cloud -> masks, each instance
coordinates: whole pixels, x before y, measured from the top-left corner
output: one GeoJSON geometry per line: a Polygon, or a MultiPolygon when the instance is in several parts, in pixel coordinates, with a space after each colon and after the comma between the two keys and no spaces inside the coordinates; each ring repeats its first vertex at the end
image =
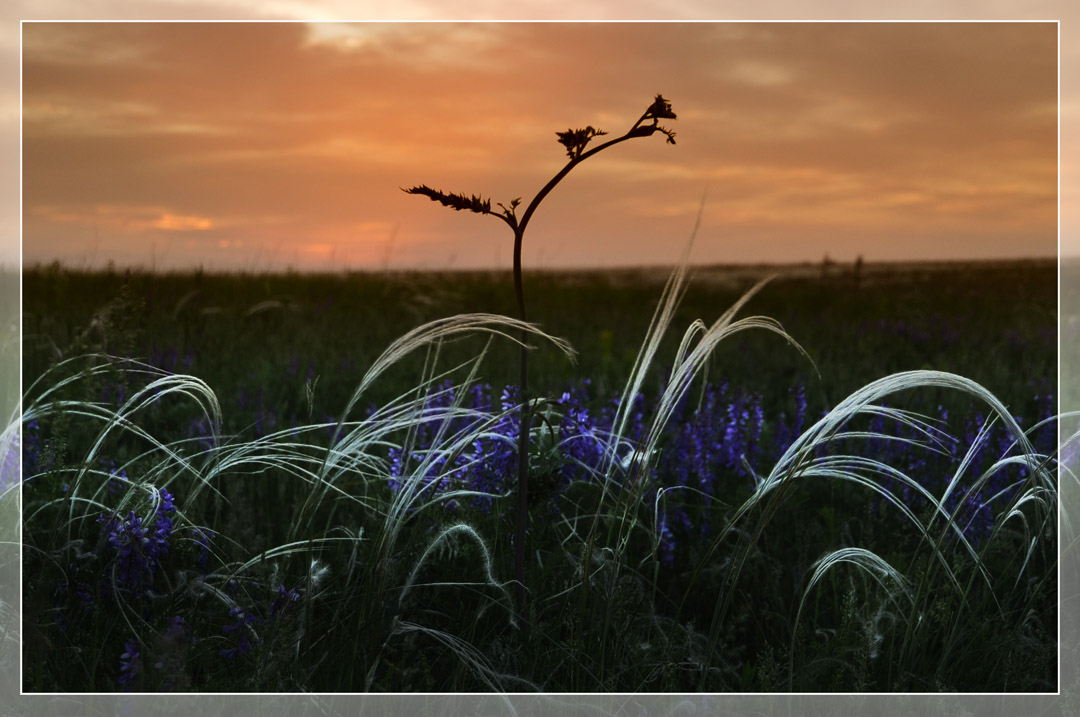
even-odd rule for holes
{"type": "Polygon", "coordinates": [[[33,208],[32,213],[36,219],[55,224],[79,224],[125,233],[140,234],[148,230],[159,230],[169,232],[205,231],[214,227],[214,222],[207,217],[178,214],[164,207],[112,205],[98,205],[89,209],[37,206],[33,208]]]}

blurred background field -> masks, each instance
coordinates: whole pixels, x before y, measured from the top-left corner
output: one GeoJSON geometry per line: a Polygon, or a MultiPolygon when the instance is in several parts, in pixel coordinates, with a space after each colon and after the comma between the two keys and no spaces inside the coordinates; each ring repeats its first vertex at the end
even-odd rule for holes
{"type": "MultiPolygon", "coordinates": [[[[516,313],[509,273],[388,273],[337,275],[260,275],[84,273],[54,267],[30,270],[24,274],[23,369],[26,386],[57,359],[92,350],[140,358],[167,370],[198,375],[220,395],[230,431],[239,429],[259,412],[280,427],[306,414],[304,383],[313,382],[316,418],[336,417],[364,371],[392,340],[425,321],[464,312],[516,313]]],[[[759,277],[779,274],[741,313],[775,318],[805,349],[820,370],[820,381],[807,361],[775,336],[748,331],[721,345],[712,360],[709,380],[730,381],[778,402],[795,383],[806,383],[809,401],[823,409],[869,381],[897,371],[926,368],[955,372],[977,381],[1003,399],[1015,415],[1032,418],[1040,411],[1033,397],[1056,389],[1056,265],[1051,261],[951,264],[867,265],[857,277],[851,265],[696,268],[659,361],[670,360],[682,329],[698,318],[710,323],[759,277]]],[[[555,393],[587,377],[600,395],[622,389],[658,300],[667,271],[651,269],[595,272],[530,273],[526,279],[531,319],[549,333],[567,339],[578,352],[577,365],[545,347],[530,354],[530,371],[539,393],[555,393]]],[[[500,341],[483,367],[481,379],[495,385],[515,382],[516,350],[500,341]]],[[[372,401],[394,397],[417,379],[406,365],[377,387],[372,401]]],[[[481,345],[470,339],[457,356],[451,346],[446,361],[472,356],[481,345]]]]}

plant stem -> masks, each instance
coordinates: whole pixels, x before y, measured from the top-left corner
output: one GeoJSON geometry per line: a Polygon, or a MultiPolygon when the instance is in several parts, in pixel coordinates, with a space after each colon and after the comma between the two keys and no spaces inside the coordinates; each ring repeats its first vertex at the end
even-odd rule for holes
{"type": "MultiPolygon", "coordinates": [[[[659,94],[655,100],[625,134],[598,145],[586,151],[585,147],[592,138],[607,133],[595,130],[590,126],[582,130],[557,133],[570,158],[566,165],[535,195],[519,220],[515,212],[521,198],[513,200],[508,207],[500,204],[501,212],[493,212],[489,201],[480,196],[446,193],[421,185],[404,191],[411,194],[420,194],[451,208],[495,216],[506,223],[515,234],[513,270],[519,317],[523,323],[528,322],[522,276],[521,253],[525,229],[538,206],[551,191],[577,164],[611,146],[635,137],[647,137],[659,132],[667,136],[669,143],[674,144],[674,133],[658,125],[659,118],[676,119],[669,103],[659,94]],[[651,118],[653,125],[642,125],[651,118]]],[[[520,391],[521,409],[518,442],[518,470],[516,520],[514,540],[514,568],[516,607],[524,635],[528,638],[529,628],[525,574],[526,538],[528,522],[529,444],[532,406],[528,388],[527,363],[527,332],[522,328],[520,356],[520,391]]]]}
{"type": "MultiPolygon", "coordinates": [[[[525,579],[525,543],[528,518],[528,489],[529,471],[528,460],[531,414],[531,407],[528,394],[527,369],[527,332],[522,328],[520,354],[520,392],[521,408],[518,444],[518,472],[516,526],[514,544],[514,571],[516,582],[516,605],[525,635],[529,633],[525,579]]],[[[527,322],[521,263],[521,252],[524,227],[523,223],[515,228],[514,267],[513,267],[516,296],[520,320],[527,322]]],[[[530,210],[538,201],[534,200],[530,210]]]]}
{"type": "MultiPolygon", "coordinates": [[[[516,584],[516,606],[524,634],[527,638],[530,629],[525,578],[525,547],[528,519],[529,447],[531,416],[532,409],[528,393],[526,332],[522,330],[520,356],[520,389],[521,409],[518,445],[518,471],[516,520],[514,546],[514,573],[516,584]]],[[[513,229],[515,236],[513,273],[519,317],[523,322],[528,322],[524,293],[521,260],[521,254],[524,232],[533,214],[541,202],[572,169],[589,157],[609,147],[632,138],[652,133],[640,127],[643,115],[626,134],[601,144],[570,159],[566,165],[544,185],[531,201],[519,221],[511,215],[497,215],[513,229]]]]}

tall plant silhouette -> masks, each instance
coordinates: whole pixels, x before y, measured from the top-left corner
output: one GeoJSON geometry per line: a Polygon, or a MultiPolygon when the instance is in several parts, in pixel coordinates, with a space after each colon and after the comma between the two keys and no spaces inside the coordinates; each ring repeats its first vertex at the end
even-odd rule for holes
{"type": "MultiPolygon", "coordinates": [[[[592,139],[609,134],[591,126],[556,133],[560,144],[565,147],[569,160],[565,166],[547,182],[529,203],[519,220],[517,213],[522,198],[515,198],[507,205],[498,203],[499,212],[492,209],[491,201],[480,196],[444,192],[422,185],[402,190],[407,193],[422,195],[456,210],[467,210],[496,217],[505,222],[514,233],[513,275],[519,316],[522,321],[528,321],[522,276],[521,255],[524,233],[532,216],[541,202],[572,169],[590,157],[616,144],[637,137],[648,137],[658,133],[665,135],[669,144],[675,144],[675,133],[659,124],[660,119],[677,119],[669,101],[658,94],[646,110],[624,134],[587,149],[592,139]]],[[[520,368],[521,411],[518,444],[518,472],[516,522],[514,549],[514,570],[516,582],[516,603],[524,625],[528,626],[525,577],[525,547],[528,507],[528,450],[532,408],[528,391],[526,334],[523,329],[521,337],[520,368]]]]}

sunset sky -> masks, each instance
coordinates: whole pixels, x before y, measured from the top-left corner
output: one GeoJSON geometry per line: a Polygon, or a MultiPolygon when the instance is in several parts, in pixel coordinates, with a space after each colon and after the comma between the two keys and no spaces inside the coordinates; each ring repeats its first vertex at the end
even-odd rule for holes
{"type": "Polygon", "coordinates": [[[202,265],[211,270],[509,267],[513,240],[506,226],[493,218],[455,212],[399,190],[419,183],[507,202],[531,197],[567,160],[554,132],[591,124],[619,136],[661,92],[677,112],[675,147],[658,136],[621,143],[579,166],[544,202],[526,236],[525,262],[534,268],[672,263],[703,212],[694,262],[820,261],[825,254],[842,261],[1054,256],[1057,250],[1057,25],[1052,23],[611,23],[349,24],[255,23],[24,23],[23,28],[23,264],[60,260],[73,266],[136,265],[161,269],[202,265]]]}

